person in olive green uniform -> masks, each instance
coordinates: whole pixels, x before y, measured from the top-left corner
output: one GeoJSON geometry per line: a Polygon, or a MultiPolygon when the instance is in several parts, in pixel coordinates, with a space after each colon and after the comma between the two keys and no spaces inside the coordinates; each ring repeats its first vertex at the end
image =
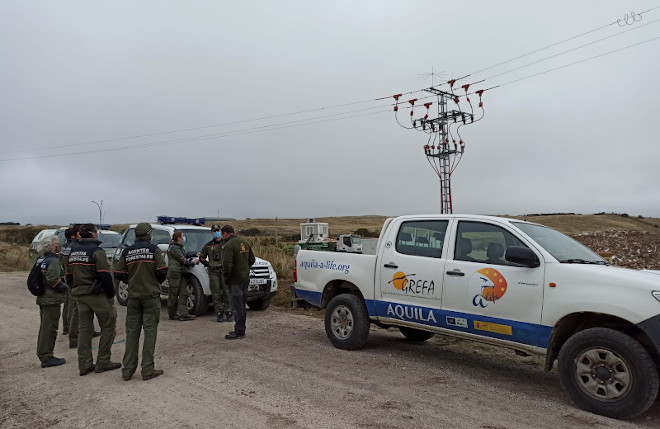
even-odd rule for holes
{"type": "MultiPolygon", "coordinates": [[[[64,299],[64,303],[62,311],[63,335],[68,335],[70,330],[70,323],[72,311],[71,306],[72,299],[69,288],[67,288],[64,299]]],[[[61,248],[59,255],[59,261],[66,273],[66,266],[68,259],[71,244],[73,236],[73,228],[71,227],[66,229],[64,233],[65,237],[65,243],[61,248]]],[[[76,327],[76,341],[77,339],[77,325],[76,327]]],[[[76,319],[76,326],[77,324],[77,317],[76,319]]]]}
{"type": "Polygon", "coordinates": [[[126,344],[123,362],[122,379],[126,381],[130,380],[137,369],[140,334],[144,330],[141,370],[143,380],[149,380],[163,374],[163,370],[154,370],[154,356],[161,305],[160,300],[161,284],[167,277],[167,268],[164,257],[158,246],[150,242],[152,229],[151,225],[147,223],[140,223],[135,228],[136,240],[134,244],[124,249],[114,272],[115,278],[128,284],[128,300],[126,318],[126,344]]]}
{"type": "Polygon", "coordinates": [[[225,243],[223,250],[223,264],[225,279],[230,291],[235,321],[234,331],[229,332],[225,337],[227,339],[239,339],[245,337],[246,321],[247,290],[250,279],[250,268],[254,264],[256,259],[249,244],[244,240],[234,234],[234,228],[230,225],[226,225],[222,227],[222,235],[225,243]]]}
{"type": "MultiPolygon", "coordinates": [[[[76,302],[69,289],[67,300],[65,303],[65,310],[62,311],[68,311],[69,341],[69,348],[77,348],[78,344],[78,335],[79,331],[78,326],[78,312],[76,302]]],[[[70,254],[72,246],[80,240],[80,230],[81,224],[75,224],[70,228],[65,231],[66,244],[62,247],[60,254],[61,260],[66,271],[69,272],[68,265],[68,258],[70,254]]],[[[93,330],[93,337],[101,336],[99,331],[93,330]]]]}
{"type": "Polygon", "coordinates": [[[41,362],[41,368],[57,366],[67,363],[65,359],[54,357],[53,353],[58,331],[60,312],[60,305],[64,302],[65,293],[68,287],[64,279],[65,273],[56,255],[59,250],[59,240],[55,235],[45,236],[39,243],[38,250],[42,254],[35,263],[40,265],[43,280],[45,288],[44,293],[35,299],[40,308],[40,326],[37,345],[37,355],[41,362]]]}
{"type": "Polygon", "coordinates": [[[169,288],[168,293],[168,314],[170,320],[178,320],[183,321],[194,320],[195,316],[188,313],[187,304],[188,294],[187,285],[182,275],[183,267],[193,267],[198,261],[193,262],[187,260],[183,251],[183,246],[186,239],[182,231],[175,231],[172,237],[172,240],[168,249],[168,267],[167,276],[169,288]]]}
{"type": "Polygon", "coordinates": [[[76,243],[72,244],[68,262],[67,279],[71,286],[71,293],[74,297],[77,306],[79,335],[78,342],[78,362],[80,375],[84,376],[93,371],[98,373],[120,368],[122,364],[111,361],[111,349],[116,333],[116,320],[117,316],[114,301],[115,290],[105,251],[99,247],[98,230],[94,224],[83,224],[80,228],[81,239],[76,243]],[[93,361],[92,348],[93,324],[94,315],[97,316],[101,330],[96,365],[93,361]]]}
{"type": "Polygon", "coordinates": [[[231,311],[231,305],[228,288],[224,281],[223,268],[223,258],[222,254],[223,244],[222,236],[219,225],[215,224],[211,229],[213,233],[213,239],[204,246],[198,260],[208,268],[209,279],[214,309],[217,313],[217,322],[222,322],[224,316],[226,321],[231,322],[233,318],[231,311]]]}

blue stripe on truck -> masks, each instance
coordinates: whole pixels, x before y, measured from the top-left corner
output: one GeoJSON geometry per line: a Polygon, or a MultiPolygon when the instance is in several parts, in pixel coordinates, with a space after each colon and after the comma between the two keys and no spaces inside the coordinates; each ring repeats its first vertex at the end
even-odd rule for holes
{"type": "MultiPolygon", "coordinates": [[[[376,300],[364,300],[370,317],[382,317],[400,320],[483,336],[539,347],[546,348],[552,331],[552,327],[542,325],[459,312],[449,311],[433,308],[376,300]]],[[[295,289],[296,296],[320,308],[322,293],[318,292],[295,289]]]]}
{"type": "Polygon", "coordinates": [[[433,308],[375,300],[366,300],[366,305],[371,317],[376,316],[402,320],[441,328],[510,341],[533,346],[546,348],[548,343],[552,327],[542,325],[459,312],[449,311],[433,308]]]}

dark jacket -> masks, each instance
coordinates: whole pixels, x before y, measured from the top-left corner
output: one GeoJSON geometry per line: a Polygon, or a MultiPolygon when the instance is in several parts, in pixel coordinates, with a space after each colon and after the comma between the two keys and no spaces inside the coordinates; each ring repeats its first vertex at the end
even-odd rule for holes
{"type": "Polygon", "coordinates": [[[205,244],[200,254],[199,258],[201,263],[206,266],[210,269],[221,269],[223,265],[223,248],[224,240],[217,241],[213,239],[205,244]],[[208,257],[208,261],[204,260],[208,257]]]}
{"type": "Polygon", "coordinates": [[[40,306],[59,305],[63,303],[66,295],[63,293],[66,289],[59,292],[55,289],[61,290],[62,283],[65,283],[65,272],[56,254],[48,252],[43,255],[40,260],[43,260],[41,267],[42,276],[45,288],[44,293],[36,298],[36,303],[40,306]]]}
{"type": "Polygon", "coordinates": [[[190,261],[187,261],[183,251],[183,247],[181,244],[174,242],[169,247],[167,252],[168,256],[168,276],[173,278],[177,277],[181,277],[182,272],[184,267],[189,267],[194,265],[194,263],[190,261]]]}
{"type": "Polygon", "coordinates": [[[114,272],[114,277],[128,284],[128,299],[141,299],[141,300],[159,297],[161,292],[161,284],[167,277],[168,267],[166,266],[165,259],[160,249],[157,245],[153,244],[144,237],[138,237],[134,244],[124,249],[114,272]]]}
{"type": "Polygon", "coordinates": [[[70,286],[72,296],[79,296],[100,293],[104,293],[109,298],[114,298],[115,291],[106,254],[104,250],[98,246],[101,243],[93,238],[84,238],[77,242],[72,242],[70,248],[71,250],[68,258],[67,277],[67,282],[70,286]]]}
{"type": "Polygon", "coordinates": [[[239,236],[231,235],[225,242],[223,250],[223,265],[225,280],[228,285],[238,284],[239,285],[248,284],[250,279],[250,269],[256,259],[249,244],[239,236]]]}

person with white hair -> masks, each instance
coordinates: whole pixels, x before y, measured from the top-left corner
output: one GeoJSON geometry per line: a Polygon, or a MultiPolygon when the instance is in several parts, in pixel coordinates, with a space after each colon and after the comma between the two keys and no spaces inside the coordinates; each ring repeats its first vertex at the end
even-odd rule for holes
{"type": "Polygon", "coordinates": [[[54,235],[47,235],[39,242],[37,249],[40,255],[36,263],[39,264],[45,289],[43,293],[35,299],[40,308],[40,326],[37,345],[37,355],[41,362],[41,368],[58,366],[66,363],[66,359],[54,357],[53,353],[58,331],[61,306],[65,298],[65,292],[69,289],[64,278],[65,272],[57,256],[60,249],[59,239],[54,235]]]}

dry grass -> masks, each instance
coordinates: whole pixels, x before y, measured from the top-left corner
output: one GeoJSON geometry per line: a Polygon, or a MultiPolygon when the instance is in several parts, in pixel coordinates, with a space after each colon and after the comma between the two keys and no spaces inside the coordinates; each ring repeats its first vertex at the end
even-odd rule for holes
{"type": "Polygon", "coordinates": [[[32,265],[28,258],[28,247],[23,246],[0,244],[0,271],[29,271],[32,265]]]}

